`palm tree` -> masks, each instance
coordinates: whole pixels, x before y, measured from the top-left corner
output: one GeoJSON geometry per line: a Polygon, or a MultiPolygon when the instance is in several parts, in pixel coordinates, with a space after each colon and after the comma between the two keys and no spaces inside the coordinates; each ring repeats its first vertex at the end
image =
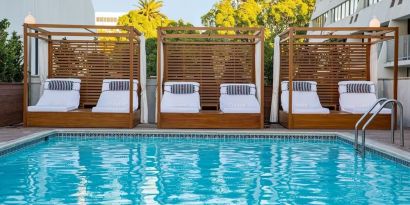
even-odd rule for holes
{"type": "Polygon", "coordinates": [[[149,20],[166,18],[166,16],[160,12],[160,9],[163,5],[163,1],[161,0],[139,0],[138,5],[139,3],[139,8],[138,13],[147,17],[148,19],[149,20]]]}

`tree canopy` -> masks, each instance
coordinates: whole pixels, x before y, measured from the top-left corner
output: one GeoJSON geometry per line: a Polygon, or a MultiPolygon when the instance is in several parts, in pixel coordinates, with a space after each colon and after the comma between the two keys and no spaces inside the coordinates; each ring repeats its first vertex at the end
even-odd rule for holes
{"type": "MultiPolygon", "coordinates": [[[[203,26],[226,27],[250,27],[263,26],[265,29],[265,73],[269,83],[272,79],[271,75],[272,69],[273,38],[290,26],[307,26],[316,0],[219,0],[208,12],[201,17],[203,26]]],[[[160,0],[138,0],[138,4],[137,8],[120,17],[118,23],[120,25],[132,26],[144,33],[147,39],[147,55],[148,59],[147,66],[149,75],[155,75],[156,67],[156,46],[157,28],[167,26],[194,26],[182,20],[175,21],[170,19],[159,11],[164,3],[160,0]]]]}
{"type": "Polygon", "coordinates": [[[201,17],[202,23],[205,26],[228,27],[248,27],[263,26],[265,29],[265,73],[268,79],[268,82],[271,82],[272,65],[273,41],[274,37],[290,26],[307,26],[310,20],[310,16],[313,11],[315,0],[219,0],[208,12],[201,17]]]}

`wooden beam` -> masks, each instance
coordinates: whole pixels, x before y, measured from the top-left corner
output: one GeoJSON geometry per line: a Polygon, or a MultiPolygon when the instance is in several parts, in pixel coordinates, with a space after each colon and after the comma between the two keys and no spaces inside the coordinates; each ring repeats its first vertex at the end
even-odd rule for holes
{"type": "Polygon", "coordinates": [[[26,128],[27,126],[27,118],[28,98],[28,79],[29,75],[28,70],[29,54],[28,49],[28,29],[27,25],[29,24],[24,24],[23,28],[24,30],[24,38],[23,42],[24,42],[23,46],[24,52],[24,63],[23,67],[24,71],[24,79],[23,77],[24,84],[23,93],[24,91],[23,98],[23,123],[26,128]]]}
{"type": "Polygon", "coordinates": [[[260,124],[261,122],[260,128],[263,128],[264,126],[264,100],[265,102],[264,93],[264,31],[263,28],[260,32],[262,37],[260,38],[261,50],[261,63],[260,86],[260,93],[261,91],[260,97],[261,95],[260,104],[260,124]]]}
{"type": "Polygon", "coordinates": [[[163,49],[161,46],[162,41],[162,37],[161,28],[157,29],[157,91],[156,96],[157,94],[156,110],[156,114],[157,124],[160,128],[161,122],[160,117],[160,113],[161,111],[160,106],[162,98],[162,83],[163,83],[161,79],[162,77],[161,62],[162,52],[161,54],[161,49],[163,49]]]}
{"type": "Polygon", "coordinates": [[[384,39],[388,40],[392,38],[391,37],[385,36],[379,36],[361,35],[294,35],[294,39],[365,39],[370,37],[373,38],[380,39],[384,39]]]}
{"type": "Polygon", "coordinates": [[[169,41],[167,42],[163,42],[164,44],[171,45],[253,45],[256,43],[250,42],[194,42],[184,41],[180,42],[176,41],[169,41]]]}
{"type": "Polygon", "coordinates": [[[231,39],[253,39],[257,38],[256,36],[252,35],[233,35],[209,34],[166,34],[162,36],[164,37],[162,38],[190,38],[209,39],[214,38],[231,39]]]}
{"type": "MultiPolygon", "coordinates": [[[[289,29],[289,49],[288,54],[289,52],[288,61],[288,70],[289,78],[288,82],[289,94],[289,105],[288,109],[289,113],[289,118],[293,117],[292,116],[293,110],[293,95],[292,97],[293,89],[293,75],[294,51],[294,47],[293,43],[294,37],[293,28],[289,29]]],[[[291,119],[289,122],[289,126],[293,126],[291,119]]]]}
{"type": "Polygon", "coordinates": [[[257,31],[261,29],[261,27],[161,27],[160,30],[165,31],[192,31],[199,30],[214,31],[223,30],[230,31],[228,30],[235,31],[257,31]]]}
{"type": "Polygon", "coordinates": [[[129,98],[130,96],[129,103],[129,128],[132,128],[133,126],[133,111],[134,113],[133,104],[133,82],[134,78],[133,74],[134,54],[134,44],[133,40],[134,36],[134,32],[129,32],[129,49],[130,50],[129,55],[129,71],[130,75],[129,78],[130,82],[129,89],[130,87],[129,98]]]}

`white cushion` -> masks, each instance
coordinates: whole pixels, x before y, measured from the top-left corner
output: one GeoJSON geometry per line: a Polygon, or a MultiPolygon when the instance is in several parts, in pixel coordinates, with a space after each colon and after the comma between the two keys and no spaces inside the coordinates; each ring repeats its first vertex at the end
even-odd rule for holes
{"type": "Polygon", "coordinates": [[[220,93],[221,95],[225,95],[227,92],[227,86],[234,85],[247,85],[251,87],[251,93],[249,94],[254,95],[256,94],[256,85],[254,84],[248,84],[232,83],[224,83],[226,84],[221,84],[220,87],[220,93]]]}
{"type": "Polygon", "coordinates": [[[77,109],[79,107],[71,106],[39,106],[35,105],[37,106],[28,106],[28,111],[31,112],[66,112],[77,109]]]}
{"type": "MultiPolygon", "coordinates": [[[[92,108],[92,112],[96,112],[117,113],[129,113],[129,100],[130,90],[110,90],[109,87],[110,82],[117,81],[129,82],[129,79],[104,79],[102,86],[102,91],[96,106],[92,108]]],[[[139,105],[138,98],[138,81],[133,79],[133,111],[137,110],[139,105]]]]}
{"type": "Polygon", "coordinates": [[[164,92],[164,95],[162,96],[161,105],[161,112],[183,113],[198,113],[201,107],[200,104],[200,97],[198,92],[197,92],[190,94],[173,94],[168,92],[164,92]]]}
{"type": "MultiPolygon", "coordinates": [[[[368,111],[371,107],[377,100],[377,97],[375,93],[375,86],[373,82],[369,81],[342,81],[340,82],[339,83],[339,92],[340,96],[339,98],[340,110],[346,112],[357,114],[362,114],[368,111]],[[367,84],[371,85],[371,93],[347,93],[346,90],[346,85],[348,84],[352,84],[354,83],[367,84]]],[[[386,114],[391,112],[391,110],[389,109],[384,109],[380,112],[386,114]]],[[[377,110],[378,106],[373,110],[377,110]]]]}
{"type": "Polygon", "coordinates": [[[375,85],[372,81],[341,81],[338,84],[339,86],[338,90],[340,94],[345,93],[347,93],[347,86],[345,85],[350,84],[366,84],[370,85],[370,91],[371,93],[375,93],[376,92],[375,85]]]}
{"type": "MultiPolygon", "coordinates": [[[[311,86],[311,91],[308,92],[316,92],[317,90],[317,82],[313,81],[291,81],[294,82],[306,82],[310,84],[311,86]]],[[[288,85],[289,81],[282,81],[281,84],[281,91],[288,91],[289,86],[288,85]]]]}
{"type": "Polygon", "coordinates": [[[49,89],[49,82],[52,81],[72,81],[73,83],[73,90],[75,90],[79,91],[80,89],[80,85],[81,81],[80,79],[70,78],[49,78],[51,79],[47,79],[44,84],[44,89],[47,90],[49,89]]]}
{"type": "Polygon", "coordinates": [[[195,86],[195,92],[198,92],[199,90],[199,88],[200,84],[196,82],[165,82],[164,87],[164,91],[169,92],[171,92],[171,86],[177,84],[191,84],[195,86]]]}
{"type": "MultiPolygon", "coordinates": [[[[104,81],[103,79],[102,91],[109,91],[109,86],[110,82],[117,81],[125,81],[129,82],[129,79],[105,79],[104,81]]],[[[138,91],[138,80],[133,80],[133,89],[134,91],[138,91]]]]}
{"type": "Polygon", "coordinates": [[[220,108],[222,112],[229,113],[260,113],[260,105],[257,99],[254,95],[221,95],[220,98],[220,108]]]}
{"type": "MultiPolygon", "coordinates": [[[[292,94],[292,113],[312,113],[310,114],[318,113],[316,114],[330,113],[329,109],[325,108],[323,108],[321,104],[318,96],[316,92],[311,92],[293,91],[292,94]]],[[[289,91],[282,91],[281,98],[281,103],[282,107],[285,112],[289,112],[289,91]]]]}

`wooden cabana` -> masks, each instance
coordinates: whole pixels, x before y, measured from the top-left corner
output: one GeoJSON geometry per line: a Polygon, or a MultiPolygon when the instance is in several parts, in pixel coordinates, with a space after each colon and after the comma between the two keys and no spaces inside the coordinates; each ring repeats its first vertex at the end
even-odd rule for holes
{"type": "Polygon", "coordinates": [[[134,112],[133,103],[133,79],[138,81],[138,100],[141,101],[140,93],[145,91],[145,80],[141,78],[141,74],[145,75],[145,65],[141,65],[141,41],[145,42],[141,33],[132,27],[124,26],[69,25],[41,24],[24,24],[24,125],[31,127],[35,126],[44,127],[70,127],[121,128],[131,128],[140,122],[141,106],[145,102],[139,102],[139,109],[134,112]],[[29,43],[30,39],[37,39],[44,44],[46,50],[41,58],[45,58],[48,65],[38,68],[43,70],[44,76],[42,80],[52,78],[75,78],[81,80],[80,97],[80,104],[78,109],[66,112],[28,112],[30,89],[30,66],[29,43]],[[91,108],[96,105],[102,91],[102,84],[104,79],[129,79],[130,92],[128,113],[91,112],[91,108]]]}
{"type": "MultiPolygon", "coordinates": [[[[292,81],[317,81],[317,92],[322,106],[330,109],[330,114],[298,114],[292,113],[292,106],[288,106],[289,112],[279,110],[279,120],[280,124],[289,129],[305,128],[320,129],[354,129],[356,123],[362,114],[353,114],[340,111],[338,85],[339,81],[377,81],[377,79],[371,79],[371,77],[377,70],[370,68],[378,63],[371,58],[371,52],[377,52],[377,43],[389,40],[395,40],[394,61],[394,99],[397,99],[398,61],[398,28],[394,27],[349,27],[297,28],[293,27],[288,29],[280,35],[280,73],[279,82],[285,81],[289,81],[289,85],[293,85],[292,81]]],[[[370,127],[373,129],[390,129],[390,114],[379,114],[370,127]]],[[[289,96],[288,103],[292,105],[292,87],[294,86],[289,86],[289,96]]],[[[281,101],[279,92],[279,106],[281,101]]]]}
{"type": "Polygon", "coordinates": [[[158,69],[157,76],[158,80],[157,95],[157,122],[159,128],[263,128],[264,122],[263,114],[264,72],[263,66],[264,58],[264,32],[263,28],[225,28],[203,27],[184,27],[174,28],[158,28],[158,69]],[[200,97],[201,111],[198,113],[162,113],[160,107],[164,86],[164,82],[174,81],[197,82],[201,85],[199,91],[200,97]],[[256,85],[256,96],[260,104],[260,113],[224,113],[219,111],[220,85],[223,83],[250,83],[256,85]]]}

